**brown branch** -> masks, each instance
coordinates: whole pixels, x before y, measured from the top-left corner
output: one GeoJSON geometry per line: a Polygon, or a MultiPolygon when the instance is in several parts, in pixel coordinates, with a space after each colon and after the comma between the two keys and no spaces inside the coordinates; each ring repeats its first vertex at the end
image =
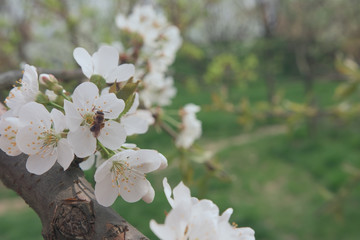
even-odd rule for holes
{"type": "Polygon", "coordinates": [[[57,164],[46,173],[40,176],[35,175],[28,172],[25,167],[27,156],[23,155],[16,157],[10,157],[0,150],[0,178],[7,187],[17,192],[25,201],[39,216],[43,225],[42,234],[45,240],[66,239],[97,239],[108,240],[112,239],[117,240],[144,240],[148,239],[136,229],[128,223],[112,209],[99,205],[95,199],[94,191],[89,182],[85,179],[82,171],[77,166],[71,166],[67,171],[63,171],[62,167],[57,164]]]}
{"type": "MultiPolygon", "coordinates": [[[[37,68],[38,74],[45,73],[54,75],[57,79],[64,81],[68,81],[76,79],[80,79],[84,78],[84,76],[81,70],[82,69],[70,70],[51,70],[47,69],[37,68]]],[[[4,88],[13,85],[16,81],[22,77],[23,73],[21,70],[14,70],[3,73],[0,74],[0,88],[4,88]]]]}

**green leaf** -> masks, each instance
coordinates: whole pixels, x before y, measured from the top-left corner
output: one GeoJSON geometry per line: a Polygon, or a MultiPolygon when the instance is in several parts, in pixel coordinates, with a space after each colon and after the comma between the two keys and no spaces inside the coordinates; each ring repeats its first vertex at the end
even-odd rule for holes
{"type": "Polygon", "coordinates": [[[94,83],[99,89],[100,90],[105,89],[103,88],[107,87],[106,81],[102,76],[98,75],[92,75],[90,79],[90,82],[94,83]]]}
{"type": "Polygon", "coordinates": [[[120,115],[119,118],[120,118],[128,112],[133,104],[135,99],[135,94],[131,94],[133,95],[129,96],[125,102],[125,107],[123,111],[120,115]]]}
{"type": "Polygon", "coordinates": [[[139,82],[140,81],[134,82],[133,83],[131,78],[120,90],[117,94],[116,94],[118,98],[122,99],[126,102],[128,98],[134,94],[138,86],[139,82]]]}

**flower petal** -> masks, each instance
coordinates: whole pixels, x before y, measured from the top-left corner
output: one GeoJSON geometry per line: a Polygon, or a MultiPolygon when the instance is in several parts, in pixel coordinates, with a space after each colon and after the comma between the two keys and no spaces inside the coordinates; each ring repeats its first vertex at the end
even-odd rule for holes
{"type": "Polygon", "coordinates": [[[153,188],[150,183],[151,182],[147,182],[149,183],[149,187],[148,191],[142,198],[142,200],[146,202],[146,203],[150,203],[154,200],[155,194],[155,192],[153,188]]]}
{"type": "Polygon", "coordinates": [[[56,133],[61,133],[66,127],[66,119],[64,114],[60,111],[54,108],[50,113],[51,118],[54,124],[54,129],[56,133]]]}
{"type": "Polygon", "coordinates": [[[101,181],[109,174],[110,174],[112,166],[112,161],[109,159],[104,162],[97,168],[95,173],[94,175],[94,179],[96,182],[100,182],[101,181]]]}
{"type": "Polygon", "coordinates": [[[112,70],[108,75],[106,79],[107,84],[108,83],[121,82],[129,80],[130,78],[134,76],[135,72],[135,66],[132,64],[121,64],[112,70]]]}
{"type": "Polygon", "coordinates": [[[67,138],[71,146],[73,147],[75,155],[81,158],[89,156],[95,152],[96,148],[96,139],[93,135],[89,128],[85,126],[80,126],[77,130],[69,132],[67,138]]]}
{"type": "Polygon", "coordinates": [[[174,205],[176,206],[180,204],[191,204],[191,196],[190,189],[183,184],[183,182],[181,182],[173,189],[174,205]]]}
{"type": "Polygon", "coordinates": [[[105,45],[100,47],[98,51],[93,55],[93,60],[95,68],[95,73],[100,75],[104,77],[106,79],[110,72],[118,66],[119,58],[119,53],[118,51],[115,47],[111,46],[107,46],[105,45]]]}
{"type": "Polygon", "coordinates": [[[92,58],[90,55],[84,48],[78,47],[79,48],[75,48],[73,52],[73,56],[76,61],[80,66],[84,74],[87,78],[90,78],[94,71],[93,62],[92,63],[92,58]]]}
{"type": "Polygon", "coordinates": [[[64,100],[64,104],[65,116],[66,124],[70,130],[70,131],[74,131],[78,129],[83,120],[83,119],[80,114],[76,109],[73,103],[70,102],[66,100],[64,100]]]}
{"type": "Polygon", "coordinates": [[[116,199],[118,195],[118,189],[112,185],[112,181],[110,173],[104,177],[102,181],[96,182],[95,187],[95,195],[96,199],[100,205],[107,207],[112,205],[116,199]]]}
{"type": "Polygon", "coordinates": [[[57,160],[58,162],[64,169],[65,170],[69,167],[71,163],[74,158],[74,152],[71,146],[67,140],[67,139],[62,138],[58,143],[57,148],[58,154],[58,158],[57,160]]]}
{"type": "Polygon", "coordinates": [[[16,141],[18,146],[21,151],[25,153],[30,155],[35,154],[39,152],[42,152],[43,148],[43,141],[40,137],[42,132],[45,130],[43,125],[39,124],[29,124],[19,129],[16,136],[16,141]]]}
{"type": "Polygon", "coordinates": [[[95,108],[104,112],[104,117],[107,119],[113,119],[117,118],[124,109],[125,108],[125,104],[123,100],[122,99],[118,99],[114,93],[111,93],[103,95],[101,97],[94,102],[95,108]]]}
{"type": "Polygon", "coordinates": [[[31,154],[27,160],[26,165],[27,170],[31,173],[35,174],[40,175],[48,171],[55,163],[57,158],[57,154],[56,149],[51,148],[47,148],[46,150],[37,154],[32,155],[31,154]]]}
{"type": "Polygon", "coordinates": [[[155,220],[151,220],[150,223],[150,228],[159,239],[164,240],[172,240],[176,239],[175,233],[172,229],[167,226],[163,224],[158,224],[155,220]]]}
{"type": "Polygon", "coordinates": [[[84,82],[77,86],[74,91],[72,96],[73,102],[76,107],[80,109],[83,108],[83,110],[78,112],[83,112],[83,111],[87,112],[92,111],[94,101],[99,97],[99,91],[97,87],[94,83],[90,82],[84,82]]]}
{"type": "MultiPolygon", "coordinates": [[[[7,155],[12,156],[16,156],[20,154],[21,154],[21,150],[18,147],[18,145],[16,141],[16,134],[17,134],[20,123],[19,119],[14,117],[6,117],[8,118],[2,118],[0,122],[0,149],[4,151],[7,155]]],[[[1,116],[4,117],[5,114],[6,116],[6,113],[1,116]]]]}
{"type": "Polygon", "coordinates": [[[51,118],[49,113],[45,107],[44,105],[34,102],[30,102],[26,104],[20,109],[19,116],[20,121],[24,124],[32,124],[37,122],[44,126],[48,129],[51,127],[51,118]]]}
{"type": "Polygon", "coordinates": [[[123,143],[125,143],[126,138],[126,134],[125,130],[121,124],[117,122],[111,120],[106,122],[104,127],[100,132],[98,139],[104,146],[112,150],[115,150],[120,148],[123,143]]]}
{"type": "Polygon", "coordinates": [[[149,185],[151,188],[151,186],[147,179],[134,174],[133,171],[126,171],[123,176],[124,181],[122,181],[120,186],[119,189],[121,197],[126,201],[131,203],[133,202],[137,202],[149,192],[149,185]]]}
{"type": "Polygon", "coordinates": [[[163,184],[164,190],[165,195],[171,207],[174,208],[174,200],[175,199],[171,198],[172,192],[172,190],[169,184],[168,183],[166,176],[163,180],[163,184]]]}
{"type": "Polygon", "coordinates": [[[121,118],[121,123],[124,127],[125,131],[128,136],[136,134],[142,134],[147,132],[149,127],[149,125],[147,121],[141,117],[135,114],[129,114],[131,115],[127,115],[121,118]]]}
{"type": "Polygon", "coordinates": [[[131,155],[129,158],[129,165],[132,167],[136,168],[136,170],[145,173],[151,172],[158,169],[160,166],[162,161],[161,158],[162,158],[158,152],[154,150],[142,149],[135,151],[135,154],[131,155]]]}
{"type": "Polygon", "coordinates": [[[84,171],[88,170],[94,165],[95,161],[95,154],[91,155],[88,157],[89,158],[79,164],[79,167],[84,171]]]}

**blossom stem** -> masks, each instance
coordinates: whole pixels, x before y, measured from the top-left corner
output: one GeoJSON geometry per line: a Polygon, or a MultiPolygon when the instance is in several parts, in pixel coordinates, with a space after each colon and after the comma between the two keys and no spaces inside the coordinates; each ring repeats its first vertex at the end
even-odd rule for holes
{"type": "Polygon", "coordinates": [[[106,148],[106,147],[102,145],[100,141],[97,141],[97,142],[101,149],[106,154],[106,158],[109,158],[115,154],[115,152],[106,148]]]}
{"type": "Polygon", "coordinates": [[[64,108],[61,106],[55,103],[56,102],[49,101],[49,104],[58,109],[64,111],[64,108]]]}
{"type": "Polygon", "coordinates": [[[162,115],[163,120],[168,122],[170,124],[176,127],[177,128],[179,128],[181,124],[181,123],[175,120],[175,119],[168,115],[164,114],[165,115],[162,115]]]}
{"type": "Polygon", "coordinates": [[[61,96],[65,98],[63,99],[69,100],[67,101],[71,101],[71,98],[68,96],[63,92],[62,91],[61,96]]]}

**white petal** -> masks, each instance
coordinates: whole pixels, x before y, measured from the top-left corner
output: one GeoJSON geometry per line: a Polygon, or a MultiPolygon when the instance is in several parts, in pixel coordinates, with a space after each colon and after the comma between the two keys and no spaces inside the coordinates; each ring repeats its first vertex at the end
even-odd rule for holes
{"type": "Polygon", "coordinates": [[[121,118],[121,124],[123,125],[127,135],[130,136],[136,134],[142,134],[147,132],[149,127],[149,125],[147,121],[141,117],[138,116],[134,114],[129,114],[131,115],[127,115],[121,118]]]}
{"type": "Polygon", "coordinates": [[[111,46],[101,46],[98,51],[94,53],[93,58],[95,69],[95,73],[100,75],[107,79],[107,77],[113,69],[114,69],[118,66],[119,58],[119,53],[117,49],[115,47],[111,46]]]}
{"type": "Polygon", "coordinates": [[[160,166],[162,161],[159,152],[158,152],[154,150],[141,149],[136,151],[135,150],[135,154],[131,155],[129,159],[129,165],[132,167],[136,168],[136,170],[145,173],[151,172],[158,169],[160,166]]]}
{"type": "Polygon", "coordinates": [[[57,154],[56,149],[49,148],[45,150],[47,151],[41,152],[38,154],[30,155],[26,163],[26,167],[29,172],[35,174],[40,175],[44,173],[50,169],[55,163],[57,158],[57,154]]]}
{"type": "Polygon", "coordinates": [[[68,134],[67,138],[72,147],[73,147],[75,155],[81,158],[83,158],[89,156],[95,152],[96,148],[96,139],[93,135],[89,128],[85,126],[81,126],[75,131],[70,131],[68,134]]]}
{"type": "Polygon", "coordinates": [[[106,79],[107,84],[108,83],[121,82],[129,80],[130,78],[134,76],[135,72],[135,66],[132,64],[122,64],[113,69],[108,75],[106,79]]]}
{"type": "Polygon", "coordinates": [[[136,175],[130,171],[126,171],[126,175],[124,176],[123,177],[124,181],[122,181],[120,186],[119,189],[121,197],[126,201],[131,203],[134,202],[138,201],[143,197],[149,192],[149,184],[151,188],[151,186],[147,179],[144,178],[146,177],[141,177],[137,175],[136,175]]]}
{"type": "Polygon", "coordinates": [[[34,124],[30,125],[27,125],[19,129],[17,134],[16,137],[16,141],[18,146],[21,151],[27,154],[35,154],[42,151],[43,141],[43,140],[39,138],[41,133],[45,130],[43,125],[39,124],[34,124]]]}
{"type": "Polygon", "coordinates": [[[162,240],[176,240],[175,232],[170,229],[172,228],[170,228],[165,225],[156,223],[156,221],[155,220],[151,220],[150,223],[150,228],[157,237],[162,240]]]}
{"type": "Polygon", "coordinates": [[[183,182],[180,182],[173,190],[174,202],[175,206],[181,204],[179,203],[183,203],[190,204],[191,202],[191,196],[190,189],[183,184],[183,182]]]}
{"type": "Polygon", "coordinates": [[[112,157],[104,162],[97,168],[95,173],[94,175],[94,179],[96,182],[100,182],[101,181],[109,174],[110,174],[112,166],[112,157]]]}
{"type": "Polygon", "coordinates": [[[14,117],[10,117],[4,118],[4,115],[8,115],[7,112],[1,117],[3,117],[0,122],[0,149],[2,149],[7,155],[12,156],[16,156],[20,154],[21,154],[21,150],[18,147],[18,145],[16,141],[16,134],[17,134],[20,123],[19,119],[14,117]]]}
{"type": "Polygon", "coordinates": [[[69,167],[71,163],[74,158],[74,153],[72,148],[67,139],[62,138],[58,143],[57,148],[58,154],[58,158],[57,160],[58,162],[64,169],[65,170],[69,167]]]}
{"type": "Polygon", "coordinates": [[[91,155],[88,157],[89,158],[79,164],[79,167],[84,171],[88,170],[94,165],[95,161],[95,154],[91,155]]]}
{"type": "Polygon", "coordinates": [[[94,102],[95,106],[96,109],[99,110],[103,111],[105,119],[113,119],[117,118],[124,109],[125,108],[125,104],[123,100],[122,99],[118,99],[114,93],[109,93],[111,94],[107,94],[103,95],[98,99],[94,102]]]}
{"type": "Polygon", "coordinates": [[[7,155],[12,156],[16,156],[21,154],[22,152],[17,146],[15,139],[10,141],[9,140],[9,139],[3,136],[0,136],[0,149],[4,151],[7,155]]]}
{"type": "Polygon", "coordinates": [[[219,221],[223,221],[228,222],[233,212],[233,209],[232,208],[228,208],[228,210],[227,208],[219,218],[219,221]]]}
{"type": "Polygon", "coordinates": [[[54,108],[50,113],[52,119],[54,124],[54,129],[56,133],[61,133],[66,127],[66,119],[64,114],[60,111],[54,108]]]}
{"type": "Polygon", "coordinates": [[[169,185],[166,176],[163,180],[163,184],[164,190],[165,195],[171,207],[174,208],[174,199],[171,198],[172,192],[170,185],[169,185]]]}
{"type": "Polygon", "coordinates": [[[166,158],[163,154],[159,153],[161,161],[161,163],[158,169],[159,170],[165,169],[168,165],[167,159],[166,158]]]}
{"type": "Polygon", "coordinates": [[[146,203],[150,203],[154,200],[155,194],[155,192],[153,188],[150,183],[151,182],[148,182],[150,186],[149,185],[148,191],[142,198],[142,200],[146,202],[146,203]]]}
{"type": "Polygon", "coordinates": [[[255,231],[251,228],[247,227],[243,227],[241,228],[236,228],[235,230],[237,233],[238,237],[240,237],[239,240],[255,240],[255,231]]]}
{"type": "Polygon", "coordinates": [[[83,119],[80,114],[76,109],[73,103],[70,102],[66,100],[64,100],[64,106],[66,123],[67,127],[71,130],[69,131],[74,131],[78,129],[83,120],[83,119]]]}
{"type": "Polygon", "coordinates": [[[76,61],[80,66],[84,74],[87,78],[90,78],[94,71],[94,69],[92,59],[89,53],[83,48],[77,47],[79,48],[74,49],[73,54],[73,56],[76,61]]]}
{"type": "Polygon", "coordinates": [[[99,97],[99,91],[97,87],[94,83],[90,82],[84,82],[77,86],[74,91],[72,97],[74,105],[75,103],[76,108],[81,108],[85,109],[84,110],[82,110],[88,112],[92,110],[94,101],[99,97]],[[87,111],[85,110],[87,109],[89,110],[87,111]]]}
{"type": "Polygon", "coordinates": [[[27,124],[40,123],[48,129],[50,128],[51,124],[51,118],[49,113],[45,107],[41,104],[35,102],[31,102],[26,104],[20,109],[19,116],[19,118],[22,123],[27,124]]]}
{"type": "Polygon", "coordinates": [[[111,120],[106,122],[105,121],[105,125],[103,129],[101,129],[98,139],[104,146],[112,150],[115,150],[120,148],[123,143],[125,143],[126,137],[126,133],[123,127],[120,123],[111,120]]]}
{"type": "Polygon", "coordinates": [[[116,199],[118,195],[118,189],[112,185],[112,181],[111,176],[109,173],[108,175],[106,175],[102,181],[98,182],[96,182],[95,187],[95,195],[96,199],[100,205],[107,207],[112,205],[116,199]]]}

